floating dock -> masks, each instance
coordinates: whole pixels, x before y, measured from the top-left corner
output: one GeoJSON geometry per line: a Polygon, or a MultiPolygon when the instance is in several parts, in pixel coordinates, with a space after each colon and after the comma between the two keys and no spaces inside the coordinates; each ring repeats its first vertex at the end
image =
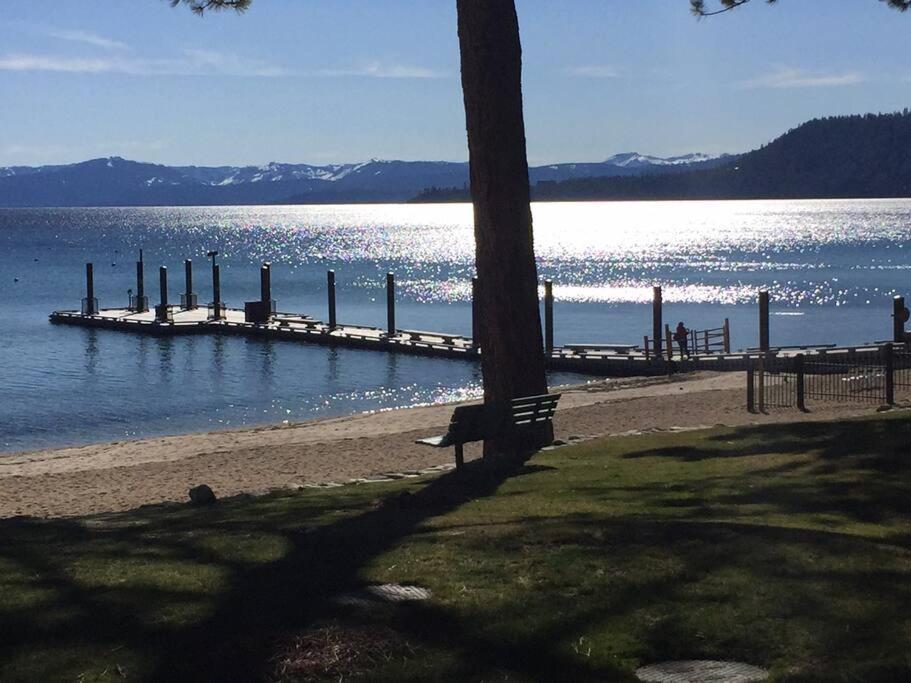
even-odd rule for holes
{"type": "MultiPolygon", "coordinates": [[[[137,263],[137,294],[130,293],[129,307],[100,309],[94,296],[93,265],[86,263],[86,293],[81,310],[61,310],[50,314],[51,323],[114,330],[159,336],[203,334],[237,335],[423,356],[478,361],[482,352],[470,337],[440,332],[399,329],[395,321],[395,281],[392,272],[386,276],[387,306],[387,326],[383,328],[336,322],[335,273],[327,272],[328,322],[303,314],[277,311],[271,290],[270,263],[261,266],[261,299],[245,303],[244,309],[228,308],[220,299],[220,272],[214,260],[215,251],[208,254],[213,257],[212,270],[214,302],[199,307],[193,290],[192,263],[185,260],[186,289],[179,305],[169,303],[167,268],[159,268],[160,303],[150,309],[145,295],[142,256],[137,263]]],[[[904,323],[909,316],[902,297],[895,297],[893,313],[894,333],[892,342],[837,348],[830,344],[771,348],[769,344],[769,305],[767,292],[759,292],[760,347],[732,354],[727,320],[721,328],[693,332],[688,342],[693,355],[682,360],[673,350],[674,343],[669,328],[661,322],[661,287],[654,287],[652,337],[644,337],[642,346],[627,344],[570,344],[556,348],[553,343],[553,298],[551,282],[545,281],[544,348],[548,369],[603,376],[663,375],[701,370],[720,371],[745,371],[759,358],[782,357],[800,355],[845,359],[879,352],[883,343],[905,343],[904,323]]],[[[477,311],[472,307],[473,329],[477,329],[477,311]]]]}

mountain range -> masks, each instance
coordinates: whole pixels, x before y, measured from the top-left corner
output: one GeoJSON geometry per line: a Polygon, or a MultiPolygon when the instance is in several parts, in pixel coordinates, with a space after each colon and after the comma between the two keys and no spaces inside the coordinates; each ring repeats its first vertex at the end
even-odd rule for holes
{"type": "Polygon", "coordinates": [[[884,198],[911,197],[911,109],[903,112],[829,117],[811,120],[787,132],[761,148],[724,161],[713,168],[689,167],[685,173],[666,173],[621,177],[580,178],[538,183],[532,188],[532,196],[539,200],[703,199],[844,198],[884,198]]]}
{"type": "MultiPolygon", "coordinates": [[[[0,206],[11,207],[283,204],[306,203],[392,202],[410,200],[428,187],[466,187],[468,182],[468,164],[455,162],[396,161],[372,160],[364,163],[317,166],[274,162],[261,166],[168,166],[108,157],[66,165],[0,167],[0,206]]],[[[560,182],[577,178],[627,176],[715,167],[729,157],[694,154],[665,158],[625,152],[596,163],[565,163],[530,168],[531,182],[560,182]]]]}

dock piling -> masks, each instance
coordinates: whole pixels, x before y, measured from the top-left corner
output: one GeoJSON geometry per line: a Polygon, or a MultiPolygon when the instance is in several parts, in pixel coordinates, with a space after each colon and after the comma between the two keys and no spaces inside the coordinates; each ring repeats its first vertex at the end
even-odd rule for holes
{"type": "Polygon", "coordinates": [[[770,347],[769,336],[769,293],[767,290],[759,291],[759,343],[760,351],[765,352],[769,351],[770,347]]]}
{"type": "Polygon", "coordinates": [[[148,300],[144,292],[144,261],[141,249],[140,251],[140,257],[136,264],[136,277],[137,281],[136,296],[132,306],[133,312],[144,312],[149,311],[148,300]]]}
{"type": "Polygon", "coordinates": [[[160,299],[160,304],[155,309],[155,318],[157,322],[168,322],[170,319],[170,315],[168,299],[168,289],[167,268],[162,265],[159,269],[160,299]]]}
{"type": "Polygon", "coordinates": [[[222,317],[222,307],[220,285],[220,265],[213,262],[212,268],[213,290],[212,318],[219,321],[222,317]]]}
{"type": "Polygon", "coordinates": [[[662,358],[662,306],[663,302],[662,297],[662,290],[661,286],[653,286],[653,340],[654,348],[653,352],[656,359],[662,358]]]}
{"type": "Polygon", "coordinates": [[[554,332],[553,309],[554,302],[553,295],[553,282],[550,280],[544,280],[544,314],[545,336],[545,350],[548,355],[552,354],[554,347],[554,332]]]}
{"type": "Polygon", "coordinates": [[[393,272],[388,272],[386,276],[387,311],[387,322],[388,336],[395,336],[396,332],[395,311],[395,278],[393,272]]]}
{"type": "Polygon", "coordinates": [[[893,311],[892,315],[893,321],[893,341],[897,343],[901,343],[905,341],[905,323],[908,319],[908,312],[905,306],[904,296],[895,296],[893,299],[893,311]]]}
{"type": "Polygon", "coordinates": [[[86,275],[86,297],[82,303],[82,309],[83,315],[95,315],[99,312],[97,299],[95,298],[94,291],[93,263],[86,263],[85,273],[86,275]]]}
{"type": "Polygon", "coordinates": [[[337,325],[336,302],[336,289],[335,274],[334,270],[327,270],[327,285],[328,307],[328,322],[330,330],[336,329],[337,325]]]}
{"type": "Polygon", "coordinates": [[[198,308],[198,297],[193,291],[193,281],[192,262],[189,258],[184,261],[185,271],[185,292],[181,298],[181,308],[184,310],[194,310],[198,308]]]}
{"type": "Polygon", "coordinates": [[[262,302],[265,307],[267,314],[271,311],[271,304],[272,300],[271,291],[271,265],[269,262],[265,262],[261,267],[260,273],[261,295],[260,301],[262,302]]]}

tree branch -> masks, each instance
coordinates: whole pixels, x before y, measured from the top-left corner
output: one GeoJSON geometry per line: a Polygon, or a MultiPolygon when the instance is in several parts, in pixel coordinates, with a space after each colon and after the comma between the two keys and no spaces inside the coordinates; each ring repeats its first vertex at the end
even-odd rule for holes
{"type": "Polygon", "coordinates": [[[173,8],[181,4],[187,5],[194,14],[202,15],[208,11],[233,10],[237,12],[242,12],[249,8],[252,0],[168,0],[173,8]]]}
{"type": "MultiPolygon", "coordinates": [[[[691,10],[696,16],[702,18],[721,14],[730,11],[748,3],[751,0],[719,0],[721,8],[714,10],[707,10],[705,7],[705,0],[690,0],[691,10]]],[[[901,11],[905,11],[911,8],[911,0],[879,0],[882,2],[886,2],[889,7],[901,11]]],[[[765,0],[770,4],[774,4],[778,0],[765,0]]]]}

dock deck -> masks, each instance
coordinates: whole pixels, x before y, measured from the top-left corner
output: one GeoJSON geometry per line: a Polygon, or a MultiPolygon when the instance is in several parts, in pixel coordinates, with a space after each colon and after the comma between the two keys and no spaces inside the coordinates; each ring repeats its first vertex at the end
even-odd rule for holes
{"type": "MultiPolygon", "coordinates": [[[[102,309],[96,314],[84,314],[75,310],[56,311],[49,316],[52,323],[115,330],[159,336],[199,334],[228,334],[444,358],[455,358],[478,362],[481,353],[470,337],[447,333],[401,330],[392,335],[382,328],[350,324],[338,324],[332,329],[328,323],[299,313],[277,312],[265,323],[246,322],[244,310],[224,308],[222,319],[212,319],[210,309],[203,307],[188,310],[169,305],[169,321],[158,321],[153,311],[135,312],[125,308],[102,309]]],[[[621,348],[617,345],[570,345],[555,348],[547,357],[548,369],[604,376],[664,375],[673,372],[687,372],[700,370],[723,371],[742,371],[763,354],[753,349],[738,353],[701,353],[684,360],[656,359],[637,347],[621,348]]],[[[782,348],[775,353],[780,357],[799,353],[829,357],[879,351],[876,345],[836,348],[830,344],[816,347],[782,348]]]]}

